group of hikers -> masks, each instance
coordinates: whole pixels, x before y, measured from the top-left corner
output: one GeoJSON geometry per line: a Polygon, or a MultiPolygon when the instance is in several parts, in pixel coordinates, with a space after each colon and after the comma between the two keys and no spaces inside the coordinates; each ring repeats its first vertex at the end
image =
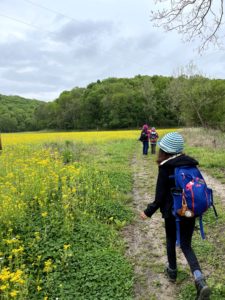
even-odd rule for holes
{"type": "Polygon", "coordinates": [[[149,141],[151,145],[151,154],[155,154],[156,152],[156,147],[157,141],[159,137],[158,133],[156,131],[155,127],[152,127],[150,131],[149,128],[147,124],[145,124],[142,129],[141,134],[139,138],[139,139],[143,144],[143,155],[147,155],[148,153],[149,145],[149,141]]]}
{"type": "MultiPolygon", "coordinates": [[[[177,215],[179,213],[174,211],[174,196],[172,192],[175,188],[177,184],[176,179],[174,175],[177,168],[183,168],[184,173],[188,170],[200,172],[197,167],[198,163],[195,159],[183,153],[184,143],[182,135],[177,132],[171,132],[165,135],[161,140],[157,142],[159,137],[154,127],[150,131],[148,125],[145,124],[142,129],[140,139],[143,143],[143,154],[148,155],[149,140],[151,144],[151,153],[155,155],[156,143],[159,148],[157,160],[158,168],[158,176],[156,185],[155,198],[153,202],[149,204],[145,210],[139,214],[142,220],[152,217],[155,212],[160,209],[165,226],[166,246],[168,263],[165,267],[165,273],[170,282],[176,282],[178,272],[177,267],[176,250],[178,235],[177,219],[179,218],[179,245],[190,267],[191,272],[193,275],[197,293],[196,300],[205,300],[210,299],[211,291],[207,284],[195,253],[192,247],[192,238],[195,226],[196,219],[200,214],[195,214],[188,207],[185,199],[187,190],[193,187],[190,185],[195,185],[194,179],[185,181],[189,183],[179,192],[179,196],[181,200],[181,213],[179,217],[177,215]],[[152,133],[154,136],[150,137],[152,133]],[[186,205],[183,204],[184,200],[186,205]]],[[[196,183],[196,187],[200,186],[209,190],[206,185],[201,173],[197,173],[201,180],[196,183]]],[[[185,177],[186,173],[181,175],[185,177]]],[[[210,206],[209,202],[206,207],[210,206]]],[[[177,196],[178,193],[176,189],[177,196]]]]}

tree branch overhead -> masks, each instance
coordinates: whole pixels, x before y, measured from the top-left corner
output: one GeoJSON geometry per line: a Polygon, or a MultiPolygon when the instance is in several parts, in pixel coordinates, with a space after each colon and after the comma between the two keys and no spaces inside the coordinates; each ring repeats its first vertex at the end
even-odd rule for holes
{"type": "Polygon", "coordinates": [[[224,5],[223,0],[192,0],[194,1],[186,0],[156,0],[156,4],[163,3],[166,7],[162,8],[161,10],[153,11],[151,20],[153,21],[155,26],[159,27],[159,26],[163,27],[167,31],[171,31],[175,30],[186,38],[186,40],[191,41],[195,39],[200,39],[200,50],[205,49],[208,44],[212,43],[218,46],[220,45],[222,39],[220,35],[221,28],[223,24],[224,10],[224,5]]]}

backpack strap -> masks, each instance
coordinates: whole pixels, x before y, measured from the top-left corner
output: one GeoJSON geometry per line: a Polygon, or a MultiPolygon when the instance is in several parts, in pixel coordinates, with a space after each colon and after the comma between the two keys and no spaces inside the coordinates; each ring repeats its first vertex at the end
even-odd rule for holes
{"type": "MultiPolygon", "coordinates": [[[[176,229],[176,246],[179,247],[180,247],[180,218],[175,212],[174,210],[173,212],[174,217],[175,215],[176,229]]],[[[173,179],[174,181],[175,177],[175,173],[176,167],[173,174],[169,176],[169,179],[173,179]]],[[[175,181],[175,185],[176,187],[176,183],[175,181]]]]}
{"type": "Polygon", "coordinates": [[[212,205],[216,219],[217,221],[218,219],[218,214],[215,207],[214,202],[212,205]]]}
{"type": "Polygon", "coordinates": [[[218,220],[218,214],[215,207],[213,199],[213,191],[214,190],[210,189],[211,193],[211,205],[213,208],[214,213],[217,220],[218,220]]]}
{"type": "Polygon", "coordinates": [[[202,216],[203,215],[199,216],[199,223],[201,236],[204,241],[205,237],[205,236],[203,228],[202,216]]]}

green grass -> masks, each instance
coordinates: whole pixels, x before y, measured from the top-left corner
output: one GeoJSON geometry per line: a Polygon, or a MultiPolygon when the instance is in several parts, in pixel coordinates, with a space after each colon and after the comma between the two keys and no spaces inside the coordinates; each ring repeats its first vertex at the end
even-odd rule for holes
{"type": "MultiPolygon", "coordinates": [[[[45,200],[45,218],[41,214],[41,208],[35,199],[29,199],[29,211],[23,217],[21,225],[18,220],[11,228],[7,228],[0,224],[1,233],[0,252],[4,254],[4,259],[0,261],[0,268],[9,267],[13,269],[25,267],[28,278],[26,293],[21,291],[16,298],[24,300],[54,299],[72,300],[76,299],[83,300],[104,300],[113,299],[117,300],[132,299],[133,287],[133,269],[131,264],[125,257],[125,247],[119,231],[133,219],[133,214],[127,204],[130,200],[132,185],[132,175],[130,161],[134,151],[136,142],[127,140],[92,144],[82,144],[70,142],[45,144],[45,148],[56,150],[62,154],[62,162],[65,166],[74,165],[81,171],[73,183],[68,176],[62,184],[59,179],[57,191],[51,192],[50,187],[45,200]],[[19,244],[23,246],[24,252],[12,261],[14,265],[10,265],[10,257],[13,245],[3,242],[13,240],[17,235],[19,244]],[[74,196],[70,200],[69,209],[66,214],[63,205],[63,189],[75,188],[74,196]],[[50,264],[49,270],[45,272],[47,260],[50,264]]],[[[11,299],[7,296],[0,296],[2,300],[11,299]]],[[[62,178],[66,176],[62,172],[62,178]]]]}

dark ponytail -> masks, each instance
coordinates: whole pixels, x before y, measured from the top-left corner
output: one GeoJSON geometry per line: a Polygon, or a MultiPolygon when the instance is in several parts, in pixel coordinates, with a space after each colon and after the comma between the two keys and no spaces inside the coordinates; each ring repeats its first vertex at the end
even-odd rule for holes
{"type": "Polygon", "coordinates": [[[158,157],[156,161],[159,166],[163,161],[164,161],[173,156],[174,156],[174,154],[168,153],[167,153],[160,148],[158,153],[158,157]]]}

